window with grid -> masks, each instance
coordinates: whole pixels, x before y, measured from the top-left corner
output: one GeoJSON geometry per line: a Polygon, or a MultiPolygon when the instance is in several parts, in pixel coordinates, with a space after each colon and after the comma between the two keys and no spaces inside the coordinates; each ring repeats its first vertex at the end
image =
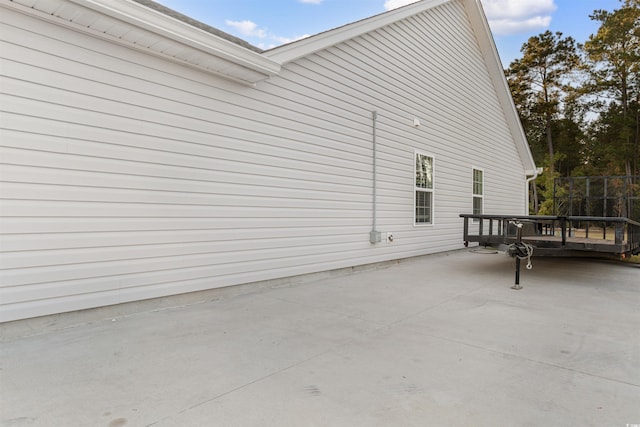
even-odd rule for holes
{"type": "Polygon", "coordinates": [[[483,214],[483,207],[484,185],[484,177],[483,170],[473,168],[473,215],[479,215],[483,214]]]}
{"type": "Polygon", "coordinates": [[[415,225],[426,225],[433,224],[433,201],[434,179],[434,161],[433,157],[417,152],[416,151],[415,156],[415,225]]]}

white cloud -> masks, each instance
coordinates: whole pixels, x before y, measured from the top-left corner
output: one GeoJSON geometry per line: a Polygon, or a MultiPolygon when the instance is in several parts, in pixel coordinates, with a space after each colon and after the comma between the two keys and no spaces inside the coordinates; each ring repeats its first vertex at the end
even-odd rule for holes
{"type": "Polygon", "coordinates": [[[293,38],[271,35],[270,38],[275,41],[279,44],[285,44],[293,42],[304,39],[311,36],[308,34],[306,34],[301,36],[293,38]]]}
{"type": "MultiPolygon", "coordinates": [[[[508,34],[523,33],[545,29],[549,27],[551,20],[551,15],[557,8],[553,0],[481,0],[490,25],[493,32],[497,34],[508,34]]],[[[415,2],[418,0],[386,0],[384,3],[385,10],[395,9],[415,2]]]]}
{"type": "Polygon", "coordinates": [[[305,35],[293,38],[277,36],[275,35],[270,35],[268,39],[274,41],[271,43],[257,43],[255,46],[263,50],[271,49],[284,44],[290,43],[310,37],[309,33],[305,35]]]}
{"type": "Polygon", "coordinates": [[[263,38],[267,37],[267,30],[259,28],[257,24],[253,22],[248,20],[241,21],[237,21],[225,20],[226,25],[235,29],[241,34],[245,36],[263,38]]]}
{"type": "Polygon", "coordinates": [[[551,20],[551,15],[557,8],[553,0],[482,0],[483,6],[493,32],[497,34],[509,34],[522,33],[541,30],[549,27],[551,20]]]}
{"type": "Polygon", "coordinates": [[[386,0],[384,4],[384,7],[386,11],[398,8],[413,3],[417,2],[419,0],[386,0]]]}
{"type": "Polygon", "coordinates": [[[549,27],[551,20],[551,16],[537,16],[527,19],[518,20],[508,19],[504,19],[490,20],[489,22],[493,33],[504,35],[521,33],[534,32],[549,27]]]}
{"type": "MultiPolygon", "coordinates": [[[[492,30],[496,34],[504,35],[537,31],[548,28],[551,22],[553,12],[557,9],[554,0],[481,0],[492,30]]],[[[255,23],[249,20],[238,21],[226,20],[226,24],[245,37],[259,39],[254,41],[255,45],[262,48],[270,48],[279,45],[289,43],[308,37],[308,34],[294,38],[278,36],[271,33],[265,28],[261,28],[255,23]]],[[[414,3],[420,0],[385,0],[384,5],[385,10],[391,10],[414,3]]],[[[301,3],[312,4],[320,4],[325,0],[297,0],[301,3]]]]}
{"type": "Polygon", "coordinates": [[[306,34],[292,38],[279,36],[272,33],[265,28],[261,28],[255,23],[249,20],[237,21],[225,20],[226,25],[232,28],[240,35],[246,38],[248,42],[252,43],[257,47],[264,49],[269,49],[280,45],[289,43],[309,37],[310,35],[306,34]]]}
{"type": "Polygon", "coordinates": [[[491,19],[514,19],[529,18],[533,16],[549,15],[557,9],[554,0],[482,0],[483,6],[487,16],[491,19]]]}

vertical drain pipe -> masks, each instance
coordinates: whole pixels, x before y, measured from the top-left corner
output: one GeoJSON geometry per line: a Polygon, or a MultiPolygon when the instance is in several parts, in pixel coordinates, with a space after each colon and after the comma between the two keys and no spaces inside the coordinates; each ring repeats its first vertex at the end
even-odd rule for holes
{"type": "Polygon", "coordinates": [[[370,233],[370,243],[376,243],[381,242],[381,233],[376,230],[377,222],[376,224],[377,214],[377,110],[372,110],[372,132],[373,154],[373,197],[372,220],[372,229],[370,233]]]}
{"type": "MultiPolygon", "coordinates": [[[[528,178],[527,179],[525,175],[526,181],[525,204],[525,208],[524,215],[528,216],[530,214],[529,207],[530,200],[529,199],[529,191],[531,182],[536,180],[537,177],[543,172],[543,168],[540,168],[540,167],[535,169],[534,174],[530,177],[528,178]]],[[[554,212],[555,210],[555,202],[554,204],[554,212]]],[[[534,213],[537,215],[537,212],[534,213]]],[[[555,200],[555,196],[554,194],[554,198],[555,200]]]]}

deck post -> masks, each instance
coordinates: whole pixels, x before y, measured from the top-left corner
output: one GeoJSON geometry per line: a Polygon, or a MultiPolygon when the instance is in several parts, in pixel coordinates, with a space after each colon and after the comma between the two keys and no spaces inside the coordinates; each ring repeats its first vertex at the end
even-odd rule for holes
{"type": "Polygon", "coordinates": [[[566,246],[566,221],[566,217],[560,217],[561,229],[562,247],[566,246]]]}

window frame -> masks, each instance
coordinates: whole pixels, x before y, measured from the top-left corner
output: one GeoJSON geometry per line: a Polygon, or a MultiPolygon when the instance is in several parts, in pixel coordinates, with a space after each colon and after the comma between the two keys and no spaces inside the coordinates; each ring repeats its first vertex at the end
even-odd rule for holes
{"type": "Polygon", "coordinates": [[[435,223],[435,203],[436,173],[436,158],[432,154],[419,150],[414,150],[412,165],[413,171],[413,223],[414,227],[432,227],[435,223]],[[416,186],[416,160],[418,155],[427,157],[431,159],[431,167],[432,171],[431,188],[424,188],[416,186]],[[417,191],[428,193],[430,194],[430,207],[431,213],[430,218],[430,222],[417,222],[416,212],[417,208],[417,191]]]}
{"type": "MultiPolygon", "coordinates": [[[[472,166],[472,195],[472,214],[477,214],[475,211],[475,199],[481,199],[480,215],[484,214],[485,179],[485,172],[483,168],[472,166]],[[481,180],[480,182],[482,192],[479,194],[476,193],[476,171],[481,172],[481,180]]],[[[479,219],[474,218],[472,222],[479,222],[479,219]]]]}

